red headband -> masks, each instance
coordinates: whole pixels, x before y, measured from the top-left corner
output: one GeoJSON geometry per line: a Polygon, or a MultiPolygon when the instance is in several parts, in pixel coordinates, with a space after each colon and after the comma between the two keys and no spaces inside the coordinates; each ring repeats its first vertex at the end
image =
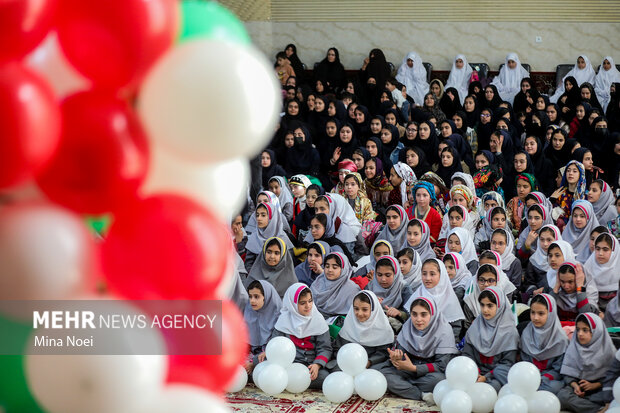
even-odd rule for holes
{"type": "Polygon", "coordinates": [[[433,316],[435,312],[434,307],[432,303],[428,298],[424,297],[419,297],[416,299],[420,299],[426,301],[429,306],[431,310],[431,316],[433,316]]]}
{"type": "Polygon", "coordinates": [[[496,299],[498,308],[500,308],[500,300],[498,295],[493,289],[487,288],[486,290],[490,291],[495,297],[496,299]]]}
{"type": "Polygon", "coordinates": [[[539,294],[546,300],[547,303],[549,312],[553,312],[553,307],[550,299],[548,295],[544,293],[541,293],[543,294],[539,294]]]}
{"type": "Polygon", "coordinates": [[[299,296],[302,291],[306,289],[309,289],[309,287],[304,285],[304,286],[299,287],[294,295],[294,303],[297,304],[299,296]]]}
{"type": "Polygon", "coordinates": [[[582,314],[585,316],[589,323],[592,330],[596,329],[596,324],[594,320],[589,314],[585,313],[582,314]]]}
{"type": "Polygon", "coordinates": [[[268,211],[269,220],[270,219],[272,219],[272,216],[273,214],[271,206],[267,203],[263,203],[265,202],[262,203],[258,205],[264,205],[268,211]]]}
{"type": "Polygon", "coordinates": [[[590,220],[589,214],[586,210],[582,205],[577,205],[576,208],[578,208],[582,210],[586,216],[586,219],[590,220]]]}
{"type": "Polygon", "coordinates": [[[455,261],[455,266],[458,271],[459,268],[459,264],[457,256],[455,253],[449,252],[451,253],[447,253],[446,256],[448,255],[452,256],[454,263],[455,261]]]}

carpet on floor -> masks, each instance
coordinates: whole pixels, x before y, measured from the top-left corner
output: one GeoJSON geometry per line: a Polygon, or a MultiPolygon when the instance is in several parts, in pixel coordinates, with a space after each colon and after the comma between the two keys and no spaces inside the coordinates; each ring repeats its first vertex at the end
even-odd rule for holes
{"type": "Polygon", "coordinates": [[[404,412],[408,413],[425,412],[436,412],[440,410],[435,406],[428,406],[425,402],[408,400],[389,395],[373,402],[366,401],[355,395],[345,402],[338,404],[329,402],[323,395],[321,391],[315,390],[309,390],[300,394],[283,393],[275,398],[267,395],[253,385],[249,385],[240,392],[227,395],[228,406],[234,411],[243,412],[276,412],[299,413],[321,412],[330,413],[351,413],[384,412],[389,413],[404,412]]]}

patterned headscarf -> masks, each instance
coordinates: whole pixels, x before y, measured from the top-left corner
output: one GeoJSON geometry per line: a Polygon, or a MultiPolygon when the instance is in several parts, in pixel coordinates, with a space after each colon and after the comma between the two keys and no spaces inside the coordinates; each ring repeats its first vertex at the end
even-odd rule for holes
{"type": "Polygon", "coordinates": [[[475,185],[477,189],[485,188],[494,191],[499,187],[498,181],[502,178],[502,176],[497,167],[493,165],[488,165],[483,167],[475,173],[473,177],[475,185]]]}
{"type": "Polygon", "coordinates": [[[579,171],[580,174],[574,194],[574,199],[576,200],[585,199],[587,187],[586,182],[586,177],[584,165],[580,161],[572,160],[567,163],[562,172],[561,186],[568,188],[568,183],[566,177],[566,169],[571,165],[575,165],[579,171]]]}
{"type": "Polygon", "coordinates": [[[537,191],[538,187],[536,177],[529,173],[521,173],[516,176],[515,181],[515,185],[518,180],[524,180],[529,183],[530,187],[531,187],[531,191],[537,191]]]}
{"type": "Polygon", "coordinates": [[[412,192],[415,201],[415,194],[418,189],[421,188],[426,189],[429,194],[431,199],[430,206],[434,206],[437,201],[434,185],[432,183],[425,181],[418,181],[415,185],[412,190],[412,192]]]}
{"type": "Polygon", "coordinates": [[[467,186],[459,184],[453,186],[450,190],[450,197],[453,198],[455,194],[459,194],[463,196],[466,200],[467,201],[468,211],[471,211],[473,208],[473,204],[474,194],[472,194],[471,190],[467,186]]]}
{"type": "Polygon", "coordinates": [[[350,172],[352,173],[348,173],[345,177],[344,180],[345,182],[348,177],[353,177],[357,183],[359,187],[358,196],[363,197],[367,197],[366,192],[366,186],[361,176],[358,172],[350,172]]]}
{"type": "Polygon", "coordinates": [[[407,187],[415,184],[416,177],[412,169],[405,163],[399,162],[393,165],[395,171],[402,180],[400,187],[401,197],[401,201],[403,205],[407,202],[407,187]]]}

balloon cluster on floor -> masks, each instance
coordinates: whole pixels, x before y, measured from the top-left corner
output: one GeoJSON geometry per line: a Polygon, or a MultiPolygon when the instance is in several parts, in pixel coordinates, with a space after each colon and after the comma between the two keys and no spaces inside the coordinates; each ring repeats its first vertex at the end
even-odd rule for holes
{"type": "Polygon", "coordinates": [[[435,402],[440,408],[442,413],[554,413],[560,413],[560,401],[553,393],[546,391],[538,391],[541,381],[540,372],[534,364],[527,362],[520,362],[511,367],[508,376],[508,384],[502,387],[499,393],[489,384],[477,381],[479,373],[475,362],[467,357],[462,356],[451,359],[446,370],[446,379],[438,383],[433,390],[433,397],[435,402]]]}
{"type": "MultiPolygon", "coordinates": [[[[247,332],[241,313],[225,296],[232,272],[232,241],[225,221],[245,203],[249,173],[248,159],[268,143],[276,124],[282,97],[271,65],[252,44],[240,20],[216,2],[191,0],[10,0],[0,2],[0,225],[0,299],[24,300],[105,299],[157,299],[222,300],[222,355],[101,356],[0,356],[0,412],[102,413],[226,411],[219,397],[228,388],[247,352],[247,332]]],[[[23,317],[0,311],[3,340],[23,347],[33,331],[23,317]]]]}
{"type": "Polygon", "coordinates": [[[620,413],[620,378],[618,378],[614,383],[613,387],[612,389],[614,398],[612,402],[610,404],[607,410],[607,412],[612,413],[620,413]]]}

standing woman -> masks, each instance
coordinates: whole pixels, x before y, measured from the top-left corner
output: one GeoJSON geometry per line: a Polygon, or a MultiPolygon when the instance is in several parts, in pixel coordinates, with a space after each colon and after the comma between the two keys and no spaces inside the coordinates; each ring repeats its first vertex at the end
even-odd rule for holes
{"type": "Polygon", "coordinates": [[[613,58],[610,56],[606,56],[603,60],[599,71],[594,81],[594,86],[597,97],[602,106],[604,111],[606,111],[610,101],[611,97],[610,87],[614,83],[620,82],[620,72],[616,67],[613,58]]]}
{"type": "Polygon", "coordinates": [[[429,85],[427,82],[427,72],[423,64],[421,57],[415,52],[410,52],[405,56],[396,76],[396,80],[405,85],[407,94],[413,99],[415,104],[421,106],[424,101],[424,95],[429,91],[429,85]]]}
{"type": "Polygon", "coordinates": [[[513,103],[514,97],[520,90],[520,83],[523,78],[529,77],[529,73],[521,64],[518,55],[515,53],[509,53],[506,57],[505,64],[501,69],[498,76],[493,79],[492,84],[496,86],[502,100],[507,101],[511,104],[513,103]]]}
{"type": "Polygon", "coordinates": [[[285,49],[285,53],[293,68],[295,72],[296,77],[297,85],[298,86],[307,82],[305,71],[303,67],[303,64],[297,54],[297,49],[295,44],[288,44],[285,49]]]}
{"type": "Polygon", "coordinates": [[[559,101],[566,104],[566,100],[562,101],[562,98],[567,90],[566,85],[566,80],[571,77],[575,80],[571,83],[571,87],[577,86],[578,87],[585,82],[594,83],[596,74],[594,69],[587,56],[583,55],[579,55],[576,63],[572,69],[566,74],[562,80],[561,84],[557,86],[555,93],[551,96],[550,100],[553,104],[559,101]]]}
{"type": "Polygon", "coordinates": [[[360,73],[360,79],[366,86],[366,103],[370,106],[372,113],[378,113],[379,98],[384,88],[386,80],[390,77],[391,73],[388,63],[382,50],[375,48],[370,51],[369,57],[365,58],[360,73]]]}
{"type": "Polygon", "coordinates": [[[468,93],[468,88],[471,75],[473,71],[464,54],[459,54],[454,59],[448,80],[445,86],[446,90],[451,87],[456,89],[460,98],[460,103],[463,104],[465,97],[468,93]]]}
{"type": "Polygon", "coordinates": [[[315,79],[324,79],[332,90],[338,91],[345,86],[346,76],[344,67],[340,61],[338,48],[332,47],[327,52],[326,57],[320,62],[315,71],[315,79]]]}
{"type": "Polygon", "coordinates": [[[534,170],[534,174],[543,192],[546,196],[550,196],[554,189],[553,181],[555,177],[555,172],[552,168],[554,167],[551,162],[546,156],[544,152],[544,146],[539,138],[535,136],[527,136],[524,144],[524,148],[531,158],[534,170]]]}

